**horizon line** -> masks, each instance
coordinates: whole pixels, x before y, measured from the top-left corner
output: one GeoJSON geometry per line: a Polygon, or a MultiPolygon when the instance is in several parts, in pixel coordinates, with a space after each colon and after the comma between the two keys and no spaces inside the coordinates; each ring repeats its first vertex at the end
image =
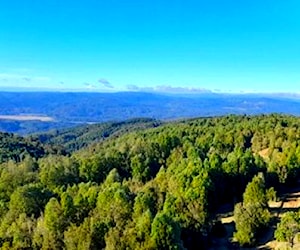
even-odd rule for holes
{"type": "Polygon", "coordinates": [[[109,89],[110,90],[104,89],[98,89],[76,88],[61,88],[39,87],[14,87],[2,86],[0,88],[0,92],[24,93],[27,92],[42,92],[65,93],[101,93],[105,94],[122,93],[142,93],[161,94],[184,95],[206,95],[213,94],[220,95],[224,94],[233,95],[280,95],[294,97],[300,97],[300,92],[276,91],[252,91],[240,90],[236,91],[232,90],[214,90],[206,89],[198,90],[186,88],[179,88],[176,90],[167,90],[151,88],[142,88],[137,90],[129,89],[113,89],[115,90],[109,89]]]}

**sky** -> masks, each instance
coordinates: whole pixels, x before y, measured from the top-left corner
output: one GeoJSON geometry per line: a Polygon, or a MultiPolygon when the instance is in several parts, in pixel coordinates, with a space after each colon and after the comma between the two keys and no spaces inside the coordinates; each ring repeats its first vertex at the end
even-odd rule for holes
{"type": "Polygon", "coordinates": [[[296,0],[204,0],[150,0],[42,0],[10,0],[0,2],[0,90],[6,87],[91,91],[129,91],[212,92],[300,92],[300,1],[296,0]]]}

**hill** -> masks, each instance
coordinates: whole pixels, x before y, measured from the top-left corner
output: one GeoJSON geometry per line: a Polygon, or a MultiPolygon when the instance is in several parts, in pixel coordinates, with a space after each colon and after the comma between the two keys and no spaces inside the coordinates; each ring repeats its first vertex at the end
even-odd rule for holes
{"type": "MultiPolygon", "coordinates": [[[[292,116],[272,114],[256,116],[235,116],[186,119],[153,126],[153,120],[132,121],[121,125],[106,124],[111,136],[103,140],[103,134],[91,130],[93,135],[91,141],[82,127],[72,131],[93,143],[67,155],[53,154],[40,155],[36,159],[28,156],[22,161],[0,163],[0,247],[4,249],[200,249],[213,249],[220,244],[227,249],[240,248],[247,246],[255,247],[265,243],[265,239],[291,243],[300,229],[300,218],[297,206],[288,206],[292,202],[280,201],[281,207],[270,205],[270,200],[287,199],[296,199],[293,194],[298,195],[300,174],[300,118],[292,116]],[[233,217],[227,220],[223,217],[227,210],[233,217]],[[130,126],[143,126],[144,122],[147,127],[130,130],[130,126]],[[273,227],[275,237],[271,237],[273,227]],[[288,190],[297,190],[289,194],[288,190]]],[[[46,140],[61,144],[60,137],[50,137],[46,140]]],[[[99,125],[95,127],[95,131],[107,131],[99,125]]],[[[18,136],[19,141],[26,140],[18,136]]],[[[60,136],[68,135],[67,131],[60,136]]]]}
{"type": "Polygon", "coordinates": [[[25,134],[77,126],[81,124],[86,124],[113,121],[119,122],[128,119],[139,117],[144,117],[162,120],[172,120],[181,118],[202,117],[217,116],[231,114],[253,114],[284,113],[296,115],[300,115],[300,99],[294,97],[262,94],[215,94],[211,93],[195,94],[185,94],[187,95],[132,92],[106,93],[87,93],[41,92],[0,92],[0,131],[11,132],[21,134],[25,134]]]}
{"type": "Polygon", "coordinates": [[[21,161],[27,156],[29,156],[37,159],[42,157],[46,154],[45,149],[38,140],[33,140],[29,138],[25,138],[9,133],[4,133],[0,132],[0,163],[5,162],[11,160],[16,162],[20,162],[21,161]]]}
{"type": "Polygon", "coordinates": [[[96,124],[86,125],[77,126],[72,128],[67,128],[34,135],[32,137],[40,141],[41,143],[54,146],[59,145],[63,148],[65,152],[70,153],[88,146],[88,145],[97,143],[109,138],[116,137],[120,136],[127,133],[148,128],[157,127],[161,125],[160,121],[148,118],[138,118],[117,122],[108,122],[96,124]]]}

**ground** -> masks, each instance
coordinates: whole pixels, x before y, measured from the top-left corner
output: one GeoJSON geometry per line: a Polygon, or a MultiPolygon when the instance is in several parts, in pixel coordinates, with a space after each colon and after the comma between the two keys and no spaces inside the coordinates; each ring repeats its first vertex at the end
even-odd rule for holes
{"type": "MultiPolygon", "coordinates": [[[[290,189],[285,192],[279,197],[277,202],[269,202],[270,210],[273,216],[273,219],[271,225],[261,238],[260,238],[257,246],[253,248],[241,248],[234,242],[233,238],[233,234],[235,229],[234,224],[233,211],[228,211],[229,205],[224,206],[223,212],[219,213],[216,217],[219,219],[226,230],[226,235],[221,238],[214,237],[212,240],[212,245],[209,250],[216,250],[239,249],[266,249],[273,249],[277,250],[290,249],[288,243],[281,242],[277,242],[274,238],[274,233],[276,226],[283,214],[289,211],[297,211],[300,207],[300,188],[297,189],[290,189]]],[[[300,250],[300,244],[295,237],[293,249],[296,249],[300,250]]]]}

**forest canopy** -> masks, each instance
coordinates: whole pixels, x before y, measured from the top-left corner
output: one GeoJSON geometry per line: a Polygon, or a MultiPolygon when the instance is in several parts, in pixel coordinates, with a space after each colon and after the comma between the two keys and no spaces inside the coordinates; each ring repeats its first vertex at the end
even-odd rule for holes
{"type": "MultiPolygon", "coordinates": [[[[280,192],[283,187],[297,186],[300,174],[300,121],[298,117],[273,114],[256,116],[233,116],[191,119],[131,129],[103,140],[91,140],[85,144],[80,143],[66,154],[66,149],[54,150],[57,139],[48,136],[43,143],[36,138],[25,138],[2,134],[2,144],[0,172],[0,249],[200,249],[205,249],[209,247],[218,222],[216,214],[221,205],[228,204],[234,209],[236,228],[235,238],[239,245],[255,245],[263,229],[269,225],[271,217],[268,205],[271,190],[280,192]],[[245,217],[245,211],[257,215],[245,217]],[[51,147],[45,142],[51,139],[51,147]],[[247,225],[242,221],[250,221],[247,225]]],[[[289,213],[280,226],[275,236],[280,240],[290,241],[290,232],[283,232],[285,223],[292,221],[292,233],[299,228],[299,219],[294,223],[289,213]]],[[[97,133],[93,132],[92,139],[97,133]]]]}

